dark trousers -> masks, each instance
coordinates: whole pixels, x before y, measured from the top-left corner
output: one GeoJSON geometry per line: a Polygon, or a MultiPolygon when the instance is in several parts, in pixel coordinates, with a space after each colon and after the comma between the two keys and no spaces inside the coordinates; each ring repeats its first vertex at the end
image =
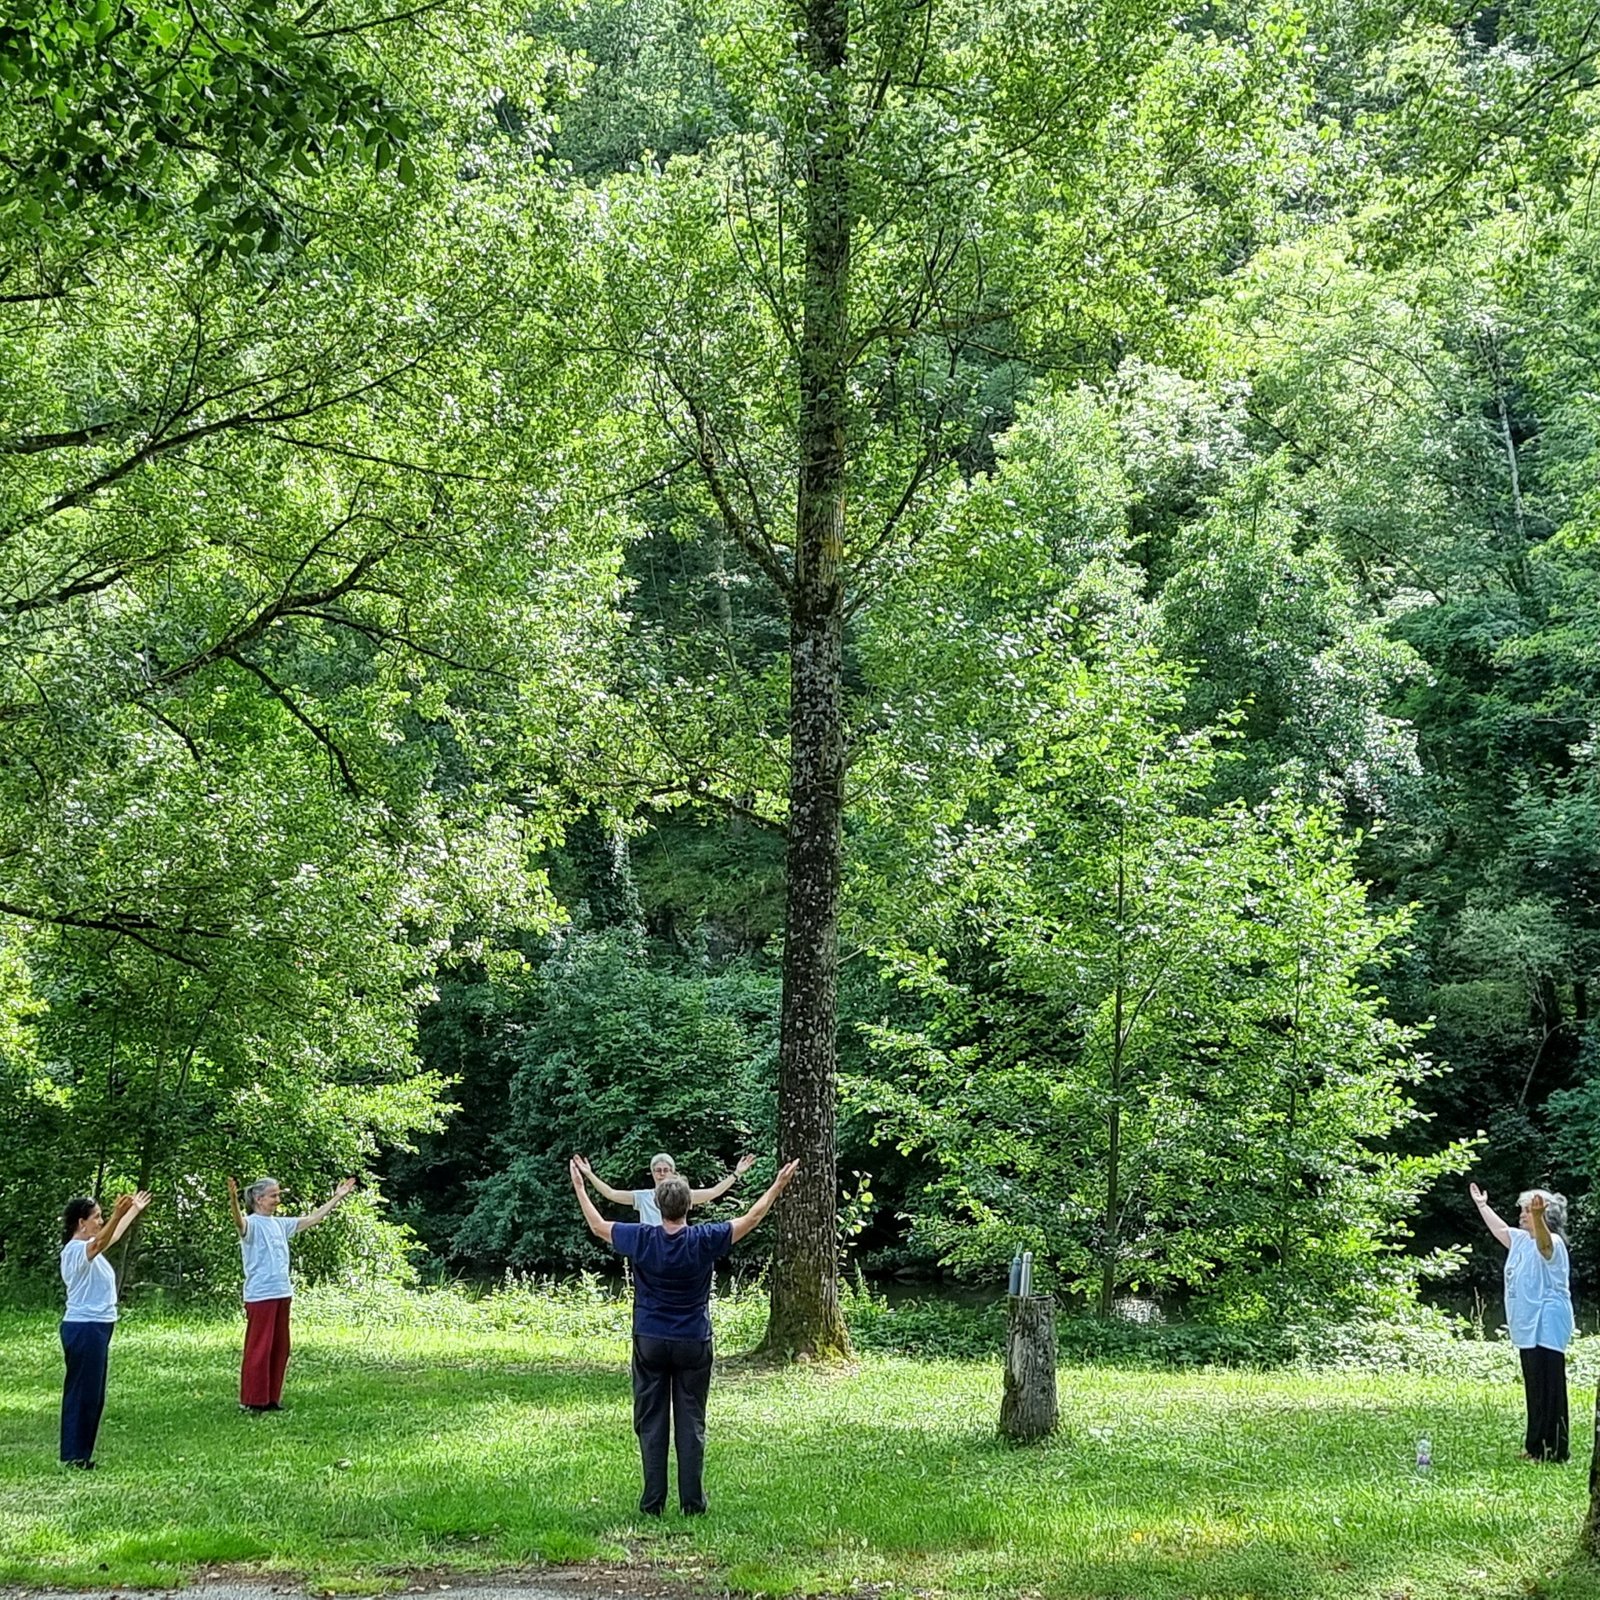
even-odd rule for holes
{"type": "Polygon", "coordinates": [[[675,1434],[680,1507],[687,1515],[703,1512],[707,1509],[702,1482],[706,1408],[712,1372],[713,1352],[712,1341],[664,1339],[635,1334],[633,1341],[632,1374],[634,1401],[634,1427],[639,1439],[644,1485],[639,1509],[648,1515],[662,1512],[667,1497],[669,1437],[675,1434]]]}
{"type": "Polygon", "coordinates": [[[280,1403],[290,1348],[289,1319],[291,1300],[287,1297],[246,1303],[246,1334],[241,1374],[241,1404],[250,1407],[259,1408],[280,1403]]]}
{"type": "Polygon", "coordinates": [[[60,1456],[63,1462],[90,1462],[92,1458],[105,1403],[109,1347],[115,1323],[62,1321],[60,1333],[66,1367],[61,1413],[60,1456]]]}
{"type": "Polygon", "coordinates": [[[1569,1455],[1569,1424],[1565,1358],[1562,1352],[1539,1347],[1519,1350],[1524,1383],[1527,1417],[1525,1450],[1533,1459],[1565,1462],[1569,1455]]]}

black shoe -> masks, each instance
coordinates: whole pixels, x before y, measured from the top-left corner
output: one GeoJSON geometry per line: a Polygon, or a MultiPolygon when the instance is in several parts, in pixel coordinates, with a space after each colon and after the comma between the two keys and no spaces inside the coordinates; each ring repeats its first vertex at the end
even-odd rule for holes
{"type": "Polygon", "coordinates": [[[266,1405],[260,1405],[245,1403],[241,1402],[239,1408],[241,1412],[252,1414],[257,1414],[262,1413],[272,1408],[266,1405]]]}
{"type": "Polygon", "coordinates": [[[92,1459],[73,1459],[63,1461],[62,1465],[71,1468],[79,1470],[95,1470],[98,1464],[92,1459]]]}
{"type": "Polygon", "coordinates": [[[680,1508],[682,1516],[698,1516],[707,1515],[709,1508],[707,1504],[703,1503],[694,1506],[685,1505],[680,1508]]]}
{"type": "Polygon", "coordinates": [[[281,1403],[273,1402],[260,1409],[273,1412],[280,1412],[285,1409],[281,1403]]]}

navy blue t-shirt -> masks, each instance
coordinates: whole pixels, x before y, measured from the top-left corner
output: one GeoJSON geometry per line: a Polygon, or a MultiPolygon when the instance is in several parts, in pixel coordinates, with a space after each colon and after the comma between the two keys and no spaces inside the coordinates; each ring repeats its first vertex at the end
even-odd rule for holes
{"type": "Polygon", "coordinates": [[[636,1334],[667,1339],[710,1340],[709,1296],[715,1262],[732,1247],[730,1222],[689,1225],[674,1233],[652,1224],[613,1223],[612,1248],[632,1261],[635,1281],[633,1329],[636,1334]]]}

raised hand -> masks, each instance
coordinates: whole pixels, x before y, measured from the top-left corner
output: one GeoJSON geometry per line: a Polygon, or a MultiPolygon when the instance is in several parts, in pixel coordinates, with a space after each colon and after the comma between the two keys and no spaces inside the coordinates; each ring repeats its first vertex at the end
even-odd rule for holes
{"type": "Polygon", "coordinates": [[[1469,1186],[1469,1195],[1475,1204],[1481,1206],[1487,1203],[1485,1191],[1474,1181],[1469,1186]]]}
{"type": "Polygon", "coordinates": [[[226,1176],[226,1185],[230,1195],[237,1197],[238,1193],[238,1185],[236,1179],[231,1175],[226,1176]]]}
{"type": "Polygon", "coordinates": [[[800,1165],[799,1159],[795,1159],[783,1166],[780,1170],[775,1181],[775,1187],[780,1194],[789,1184],[799,1169],[800,1165]]]}
{"type": "Polygon", "coordinates": [[[573,1164],[579,1172],[585,1175],[592,1175],[592,1168],[591,1164],[586,1156],[580,1154],[573,1157],[573,1164]]]}
{"type": "Polygon", "coordinates": [[[334,1192],[334,1200],[341,1200],[353,1191],[357,1186],[357,1178],[349,1177],[341,1182],[334,1192]]]}
{"type": "Polygon", "coordinates": [[[757,1158],[752,1154],[745,1154],[738,1159],[734,1170],[737,1175],[742,1175],[755,1165],[757,1158]]]}
{"type": "Polygon", "coordinates": [[[1535,1216],[1542,1216],[1546,1210],[1546,1201],[1543,1196],[1535,1194],[1528,1202],[1528,1210],[1535,1216]]]}
{"type": "Polygon", "coordinates": [[[129,1198],[128,1209],[137,1215],[147,1207],[153,1197],[149,1191],[140,1190],[129,1198]]]}

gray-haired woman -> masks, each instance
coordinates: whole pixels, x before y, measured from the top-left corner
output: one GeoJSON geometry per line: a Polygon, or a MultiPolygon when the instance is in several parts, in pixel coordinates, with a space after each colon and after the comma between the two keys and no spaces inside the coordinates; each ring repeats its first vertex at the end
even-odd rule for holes
{"type": "MultiPolygon", "coordinates": [[[[663,1219],[655,1200],[656,1187],[667,1179],[678,1175],[674,1157],[665,1153],[657,1153],[650,1162],[651,1184],[649,1188],[626,1191],[613,1187],[596,1175],[586,1157],[577,1156],[580,1173],[604,1197],[620,1205],[630,1206],[638,1212],[642,1224],[661,1226],[663,1219]]],[[[755,1164],[755,1155],[747,1154],[740,1157],[734,1169],[716,1184],[706,1188],[690,1189],[691,1205],[706,1205],[718,1199],[732,1188],[739,1178],[755,1164]]]]}
{"type": "Polygon", "coordinates": [[[1530,1460],[1558,1462],[1568,1460],[1568,1406],[1564,1355],[1574,1332],[1568,1253],[1562,1234],[1566,1223],[1566,1201],[1561,1195],[1537,1188],[1519,1195],[1519,1224],[1513,1229],[1490,1208],[1484,1191],[1474,1182],[1468,1191],[1490,1233],[1508,1250],[1504,1272],[1506,1316],[1510,1341],[1518,1351],[1524,1380],[1527,1421],[1524,1455],[1530,1460]]]}
{"type": "Polygon", "coordinates": [[[227,1180],[232,1216],[240,1238],[243,1262],[246,1335],[241,1372],[241,1408],[254,1412],[281,1410],[281,1396],[290,1348],[289,1319],[292,1291],[289,1268],[289,1238],[320,1223],[355,1187],[355,1178],[344,1180],[324,1204],[302,1217],[279,1216],[280,1186],[275,1178],[262,1178],[246,1188],[242,1212],[237,1182],[230,1176],[227,1180]]]}

